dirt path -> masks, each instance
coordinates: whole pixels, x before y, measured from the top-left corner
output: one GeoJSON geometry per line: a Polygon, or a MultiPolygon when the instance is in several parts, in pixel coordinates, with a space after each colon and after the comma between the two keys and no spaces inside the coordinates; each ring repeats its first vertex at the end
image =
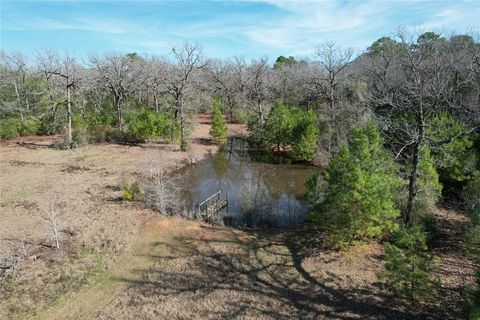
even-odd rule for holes
{"type": "Polygon", "coordinates": [[[141,275],[137,270],[145,270],[151,268],[154,263],[149,255],[167,256],[169,253],[166,248],[155,245],[156,243],[170,241],[178,232],[179,222],[177,219],[161,218],[153,218],[144,226],[142,231],[131,247],[115,264],[115,265],[104,274],[94,283],[81,289],[81,290],[64,296],[53,305],[42,312],[34,316],[28,317],[28,319],[94,319],[120,294],[127,289],[128,283],[123,279],[128,279],[128,281],[136,281],[140,280],[141,275]]]}

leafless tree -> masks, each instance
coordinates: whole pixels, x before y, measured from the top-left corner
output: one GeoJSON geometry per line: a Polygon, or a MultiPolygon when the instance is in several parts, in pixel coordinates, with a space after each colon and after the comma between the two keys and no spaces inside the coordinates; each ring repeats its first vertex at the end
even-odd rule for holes
{"type": "Polygon", "coordinates": [[[29,258],[29,251],[33,244],[33,242],[30,236],[29,235],[27,230],[21,230],[19,231],[14,233],[7,237],[5,240],[11,244],[11,246],[16,248],[25,259],[29,258]]]}
{"type": "Polygon", "coordinates": [[[95,56],[91,56],[89,60],[95,69],[99,88],[104,88],[110,92],[116,113],[117,119],[117,125],[119,130],[123,130],[124,124],[124,104],[128,102],[128,99],[132,97],[135,92],[146,80],[144,72],[144,62],[142,58],[135,54],[124,55],[116,53],[114,54],[108,54],[101,57],[95,56]]]}
{"type": "Polygon", "coordinates": [[[60,219],[59,213],[56,208],[54,200],[49,202],[41,213],[40,217],[45,226],[48,233],[49,233],[53,240],[56,251],[60,250],[60,234],[62,226],[60,219]]]}
{"type": "Polygon", "coordinates": [[[64,102],[66,106],[67,116],[67,138],[66,145],[71,148],[72,144],[72,119],[73,115],[72,104],[72,90],[77,86],[78,86],[81,80],[82,69],[77,62],[75,57],[67,51],[61,56],[56,52],[51,50],[38,54],[37,61],[40,72],[44,75],[47,80],[52,82],[53,86],[62,88],[65,98],[64,102]],[[57,82],[55,78],[60,78],[61,82],[57,82]]]}
{"type": "Polygon", "coordinates": [[[244,69],[241,63],[241,60],[237,58],[234,62],[227,60],[222,60],[216,59],[209,62],[209,67],[206,71],[206,78],[210,81],[211,87],[212,95],[221,97],[228,110],[229,117],[231,122],[235,122],[235,115],[236,109],[240,106],[245,85],[242,81],[244,77],[244,69]]]}
{"type": "Polygon", "coordinates": [[[142,188],[147,202],[151,204],[155,208],[162,214],[165,215],[169,214],[171,211],[179,208],[179,194],[181,186],[179,177],[168,173],[169,164],[167,158],[162,153],[156,152],[152,152],[149,156],[142,184],[142,188]]]}
{"type": "MultiPolygon", "coordinates": [[[[31,104],[30,98],[33,94],[32,89],[29,85],[28,77],[31,73],[27,65],[27,60],[25,56],[20,53],[16,52],[9,55],[3,52],[0,52],[0,61],[3,71],[0,73],[3,86],[7,86],[9,84],[13,87],[16,99],[14,105],[10,104],[10,109],[20,112],[22,122],[25,120],[25,114],[29,111],[31,104]]],[[[9,107],[9,101],[3,99],[2,107],[9,107]]]]}
{"type": "Polygon", "coordinates": [[[267,58],[262,58],[258,60],[254,60],[248,67],[247,72],[246,90],[248,99],[250,102],[254,113],[258,118],[259,127],[263,127],[267,115],[269,111],[269,103],[271,100],[270,84],[272,75],[271,68],[269,67],[267,58]]]}
{"type": "Polygon", "coordinates": [[[175,60],[175,64],[170,64],[170,68],[169,72],[165,74],[164,81],[165,87],[167,91],[173,99],[175,116],[179,121],[180,125],[180,131],[181,147],[182,151],[185,151],[187,147],[187,122],[190,110],[189,106],[186,102],[186,97],[193,89],[193,82],[195,73],[206,65],[203,55],[201,45],[194,43],[194,44],[186,42],[181,46],[172,48],[172,54],[175,60]]]}
{"type": "Polygon", "coordinates": [[[328,42],[316,49],[314,57],[314,62],[311,69],[311,75],[309,82],[317,92],[321,103],[321,111],[325,117],[324,126],[326,130],[326,151],[331,154],[336,151],[338,145],[342,143],[350,125],[350,121],[348,121],[355,112],[355,108],[351,108],[351,104],[344,102],[344,91],[347,84],[349,71],[348,69],[353,61],[353,49],[343,49],[332,42],[328,42]],[[342,128],[342,123],[345,123],[347,128],[342,128]]]}

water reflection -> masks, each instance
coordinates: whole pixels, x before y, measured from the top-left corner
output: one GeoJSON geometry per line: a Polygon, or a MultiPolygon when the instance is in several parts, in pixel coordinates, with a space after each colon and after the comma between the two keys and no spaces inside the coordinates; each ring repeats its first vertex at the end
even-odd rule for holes
{"type": "Polygon", "coordinates": [[[202,201],[220,189],[224,197],[228,195],[229,206],[219,214],[215,222],[229,224],[236,226],[283,226],[304,222],[306,210],[300,199],[305,191],[305,182],[307,178],[319,170],[315,167],[297,164],[274,164],[256,160],[258,155],[251,151],[242,139],[232,139],[223,151],[216,153],[205,160],[184,169],[179,173],[184,179],[183,195],[190,207],[202,201]]]}

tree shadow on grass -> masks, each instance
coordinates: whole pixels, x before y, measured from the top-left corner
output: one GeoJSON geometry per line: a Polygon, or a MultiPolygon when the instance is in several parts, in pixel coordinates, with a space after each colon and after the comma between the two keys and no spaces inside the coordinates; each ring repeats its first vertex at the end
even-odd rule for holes
{"type": "MultiPolygon", "coordinates": [[[[170,253],[163,255],[149,255],[148,257],[158,262],[157,267],[147,270],[135,270],[135,274],[142,274],[141,280],[116,279],[131,284],[131,294],[164,302],[170,299],[180,299],[193,307],[198,299],[211,299],[209,305],[221,305],[209,310],[200,309],[195,315],[202,310],[206,311],[206,316],[215,318],[268,317],[278,319],[300,318],[315,319],[321,318],[330,319],[423,319],[405,312],[395,304],[392,296],[370,287],[346,288],[335,285],[336,277],[335,272],[321,278],[311,274],[304,266],[304,260],[323,251],[328,251],[321,236],[309,227],[302,226],[293,229],[268,231],[251,230],[243,232],[233,229],[223,229],[222,236],[213,238],[200,235],[193,237],[177,237],[174,241],[153,243],[152,252],[161,247],[170,253]]],[[[219,232],[218,228],[206,225],[207,232],[219,232]]]]}

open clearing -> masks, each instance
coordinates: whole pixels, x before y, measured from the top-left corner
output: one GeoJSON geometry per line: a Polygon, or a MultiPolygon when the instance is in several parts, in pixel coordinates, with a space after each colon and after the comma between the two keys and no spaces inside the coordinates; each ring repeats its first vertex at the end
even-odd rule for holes
{"type": "MultiPolygon", "coordinates": [[[[120,200],[122,180],[135,180],[141,170],[148,152],[161,150],[167,155],[173,168],[183,166],[187,155],[175,147],[159,143],[152,143],[136,146],[105,144],[84,147],[74,151],[63,151],[47,148],[53,137],[31,137],[0,144],[1,206],[0,239],[11,239],[29,229],[30,255],[38,257],[20,264],[16,281],[0,284],[0,318],[65,319],[188,319],[260,318],[283,319],[291,318],[334,319],[458,319],[462,317],[465,285],[473,283],[473,274],[478,262],[464,258],[458,243],[465,217],[444,209],[437,209],[441,237],[436,242],[435,251],[442,259],[441,272],[442,288],[438,300],[424,304],[420,310],[412,310],[382,288],[375,275],[382,267],[382,246],[375,244],[340,252],[328,250],[319,231],[308,225],[286,229],[265,231],[227,228],[174,218],[162,218],[138,203],[125,203],[120,200]],[[39,219],[39,214],[49,202],[55,200],[64,226],[63,251],[55,253],[39,219]]],[[[195,156],[198,160],[217,148],[208,141],[209,118],[201,115],[192,137],[195,156]]],[[[241,135],[245,131],[242,126],[229,125],[230,135],[241,135]]],[[[17,242],[2,240],[0,250],[12,250],[17,242]]]]}

